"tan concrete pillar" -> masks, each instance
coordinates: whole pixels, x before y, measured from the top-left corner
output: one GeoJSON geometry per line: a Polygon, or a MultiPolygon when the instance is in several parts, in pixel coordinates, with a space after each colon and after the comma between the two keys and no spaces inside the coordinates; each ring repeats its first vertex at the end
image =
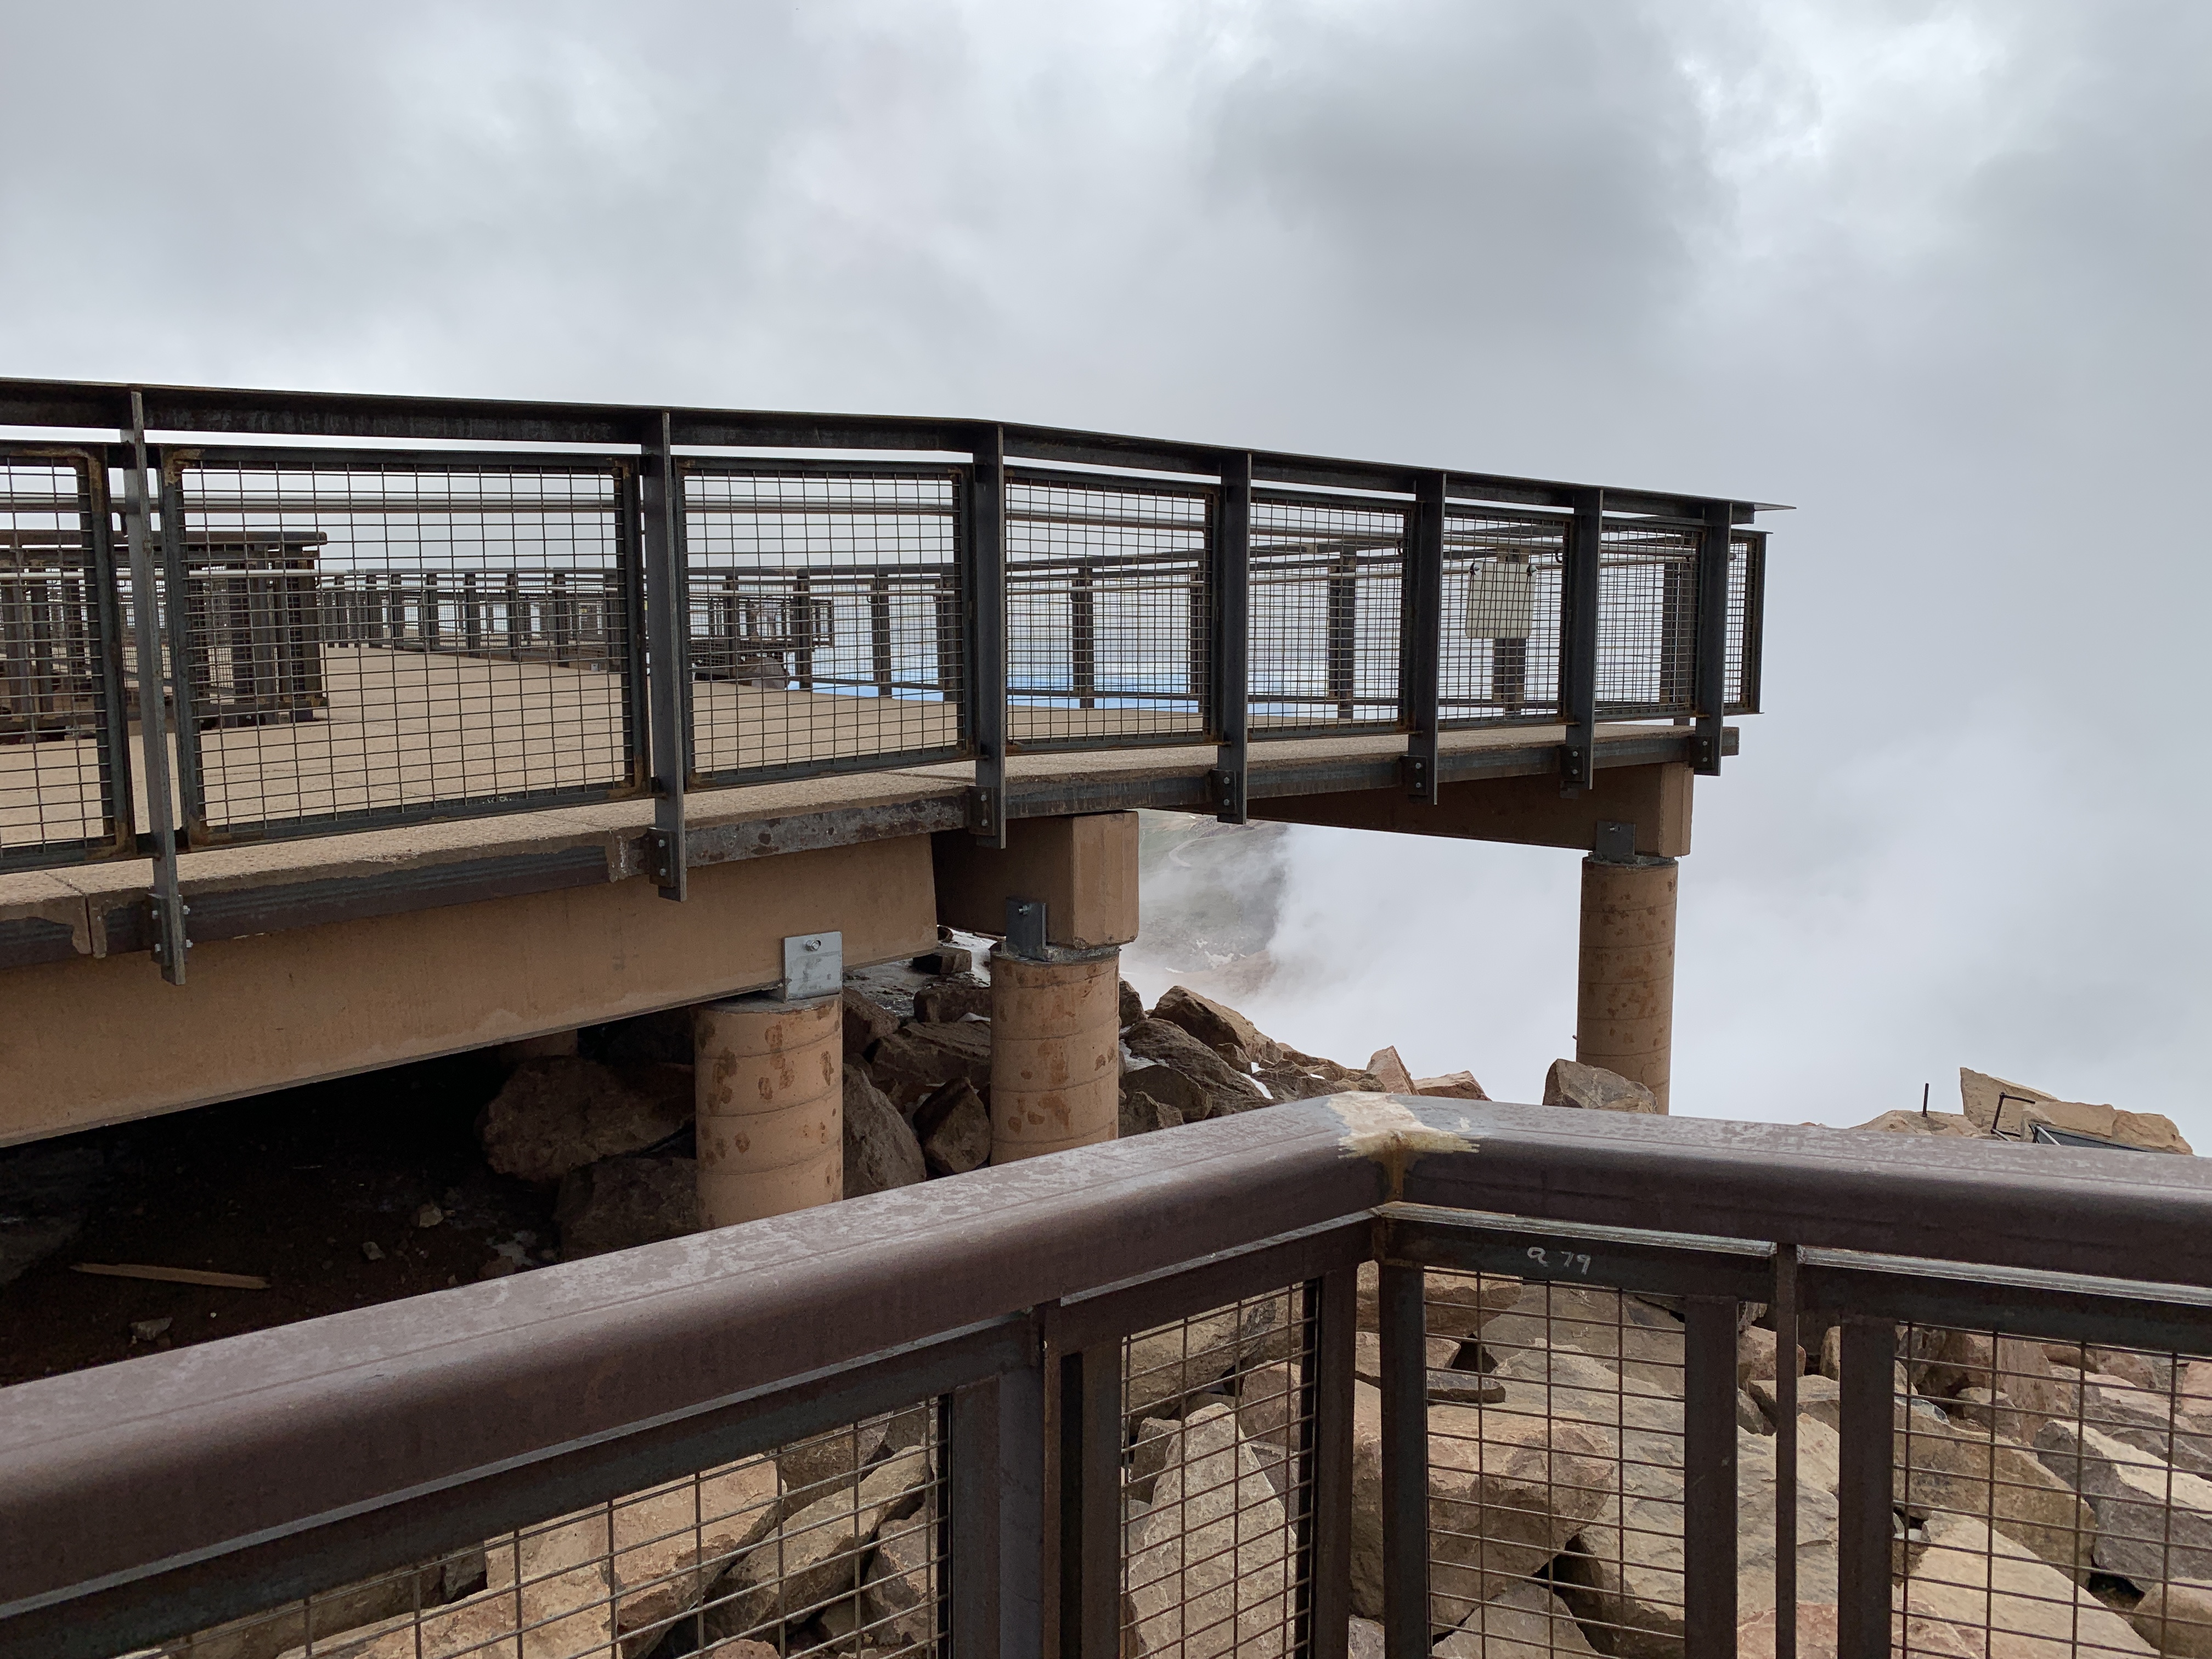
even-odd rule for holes
{"type": "Polygon", "coordinates": [[[836,1200],[842,1197],[842,1000],[837,994],[787,1002],[770,995],[753,995],[701,1005],[694,1012],[698,1191],[703,1226],[723,1227],[836,1200]]]}
{"type": "Polygon", "coordinates": [[[1677,877],[1677,863],[1673,858],[1640,858],[1633,862],[1610,862],[1586,857],[1583,867],[1576,1059],[1645,1085],[1656,1096],[1662,1113],[1668,1109],[1677,877]]]}
{"type": "Polygon", "coordinates": [[[1120,1085],[1118,947],[1058,961],[1030,961],[997,951],[989,961],[992,986],[991,1162],[994,1164],[1113,1139],[1118,1130],[1120,1085]]]}

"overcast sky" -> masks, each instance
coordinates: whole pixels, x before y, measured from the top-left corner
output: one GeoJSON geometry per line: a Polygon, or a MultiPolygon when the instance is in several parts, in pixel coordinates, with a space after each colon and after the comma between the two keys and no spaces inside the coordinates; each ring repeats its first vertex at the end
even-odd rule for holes
{"type": "MultiPolygon", "coordinates": [[[[0,374],[987,416],[1774,500],[1765,702],[1724,778],[1699,786],[1694,854],[1683,864],[1674,1098],[1677,1113],[1850,1121],[1954,1090],[1961,1062],[2085,1099],[2166,1112],[2212,1144],[2212,806],[2191,688],[2204,680],[2206,381],[2212,374],[2212,7],[2201,3],[1601,3],[945,4],[53,6],[6,0],[0,67],[0,374]]],[[[1394,1040],[1418,1070],[1470,1066],[1501,1097],[1530,1098],[1573,1025],[1575,855],[1420,841],[1358,859],[1314,831],[1294,838],[1279,984],[1264,1013],[1284,1037],[1352,1060],[1394,1040]]]]}

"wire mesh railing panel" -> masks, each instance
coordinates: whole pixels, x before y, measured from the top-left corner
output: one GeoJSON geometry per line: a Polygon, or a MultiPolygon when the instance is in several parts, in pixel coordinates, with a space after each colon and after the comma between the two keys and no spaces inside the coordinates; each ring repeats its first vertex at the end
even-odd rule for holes
{"type": "Polygon", "coordinates": [[[612,464],[296,455],[236,458],[177,456],[164,504],[179,520],[165,536],[172,672],[179,687],[187,816],[196,842],[316,832],[615,796],[637,787],[641,740],[631,704],[636,562],[629,552],[621,478],[612,464]]]}
{"type": "Polygon", "coordinates": [[[1438,714],[1446,725],[1559,717],[1560,593],[1566,527],[1562,520],[1530,516],[1453,514],[1445,520],[1438,714]]]}
{"type": "Polygon", "coordinates": [[[1314,1300],[1301,1285],[1256,1297],[1131,1337],[1124,1345],[1121,1652],[1133,1659],[1279,1659],[1304,1648],[1310,1602],[1316,1425],[1314,1300]]]}
{"type": "Polygon", "coordinates": [[[685,647],[690,678],[692,774],[702,783],[795,774],[893,757],[956,756],[963,744],[963,603],[957,568],[953,475],[949,471],[774,471],[686,461],[684,469],[686,576],[685,647]]]}
{"type": "Polygon", "coordinates": [[[112,572],[98,556],[96,478],[91,457],[0,452],[0,871],[118,852],[128,844],[128,782],[120,740],[128,714],[119,707],[121,642],[112,572]]]}
{"type": "Polygon", "coordinates": [[[758,1655],[757,1643],[779,1655],[868,1653],[936,1659],[944,1627],[945,1476],[940,1403],[933,1399],[761,1455],[737,1461],[505,1534],[431,1562],[341,1587],[143,1651],[143,1659],[673,1659],[686,1654],[758,1655]]]}
{"type": "Polygon", "coordinates": [[[1735,533],[1731,538],[1728,573],[1725,625],[1724,712],[1729,714],[1756,713],[1759,706],[1760,586],[1765,537],[1763,532],[1735,533]]]}
{"type": "Polygon", "coordinates": [[[1680,1652],[1684,1628],[1684,1325],[1674,1313],[1627,1293],[1592,1285],[1520,1282],[1503,1276],[1431,1273],[1425,1276],[1429,1385],[1430,1626],[1437,1653],[1472,1659],[1505,1643],[1562,1654],[1680,1652]]]}
{"type": "MultiPolygon", "coordinates": [[[[1899,1651],[2120,1655],[2197,1652],[2212,1631],[2212,1365],[2174,1354],[2015,1336],[1999,1331],[1900,1325],[1893,1385],[1897,1648],[1899,1651]]],[[[1826,1377],[1807,1377],[1812,1418],[1822,1414],[1826,1377]]],[[[1821,1370],[1835,1370],[1831,1341],[1821,1370]]]]}
{"type": "Polygon", "coordinates": [[[1694,708],[1698,530],[1609,520],[1605,524],[1599,578],[1596,706],[1601,716],[1624,717],[1688,714],[1694,708]]]}
{"type": "Polygon", "coordinates": [[[1008,720],[1012,740],[1033,750],[1204,736],[1211,669],[1208,571],[1212,500],[1203,490],[1017,478],[1009,481],[1006,506],[1008,720]]]}
{"type": "Polygon", "coordinates": [[[1396,507],[1355,501],[1285,499],[1255,491],[1251,510],[1249,720],[1255,736],[1397,724],[1400,717],[1405,512],[1396,507]]]}

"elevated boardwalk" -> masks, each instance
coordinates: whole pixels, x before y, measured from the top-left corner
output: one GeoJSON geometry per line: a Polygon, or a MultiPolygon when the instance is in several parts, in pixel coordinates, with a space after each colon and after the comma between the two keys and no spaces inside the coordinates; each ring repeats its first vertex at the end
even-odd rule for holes
{"type": "Polygon", "coordinates": [[[1115,870],[1083,868],[1069,825],[1141,807],[1555,846],[1664,877],[1664,939],[1593,948],[1640,955],[1652,1085],[1663,1097],[1674,859],[1689,850],[1692,777],[1716,773],[1759,696],[1765,539],[1750,502],[972,422],[495,404],[0,381],[0,1144],[728,995],[776,982],[785,936],[839,931],[850,966],[925,951],[943,922],[998,933],[1006,898],[1054,899],[1048,943],[1109,947],[1134,936],[1134,890],[1115,870]]]}

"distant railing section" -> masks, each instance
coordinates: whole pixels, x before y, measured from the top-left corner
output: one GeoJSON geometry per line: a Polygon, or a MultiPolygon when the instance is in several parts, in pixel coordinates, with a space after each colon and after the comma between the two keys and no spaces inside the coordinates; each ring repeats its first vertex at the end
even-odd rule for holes
{"type": "MultiPolygon", "coordinates": [[[[1745,503],[969,423],[564,408],[156,389],[136,394],[156,430],[255,438],[255,444],[149,444],[144,508],[129,501],[130,443],[0,447],[0,869],[131,853],[149,813],[126,753],[144,708],[136,632],[150,629],[182,848],[651,794],[668,844],[680,848],[684,790],[925,761],[974,760],[976,832],[1002,837],[1001,778],[1012,751],[1212,743],[1220,811],[1238,819],[1252,742],[1333,732],[1404,732],[1409,787],[1433,799],[1439,733],[1478,725],[1564,724],[1563,776],[1585,781],[1599,719],[1692,722],[1701,767],[1718,766],[1721,719],[1758,708],[1763,538],[1745,503]],[[300,447],[340,437],[384,447],[300,447]]],[[[0,426],[76,427],[132,409],[128,388],[0,381],[0,426]]]]}

